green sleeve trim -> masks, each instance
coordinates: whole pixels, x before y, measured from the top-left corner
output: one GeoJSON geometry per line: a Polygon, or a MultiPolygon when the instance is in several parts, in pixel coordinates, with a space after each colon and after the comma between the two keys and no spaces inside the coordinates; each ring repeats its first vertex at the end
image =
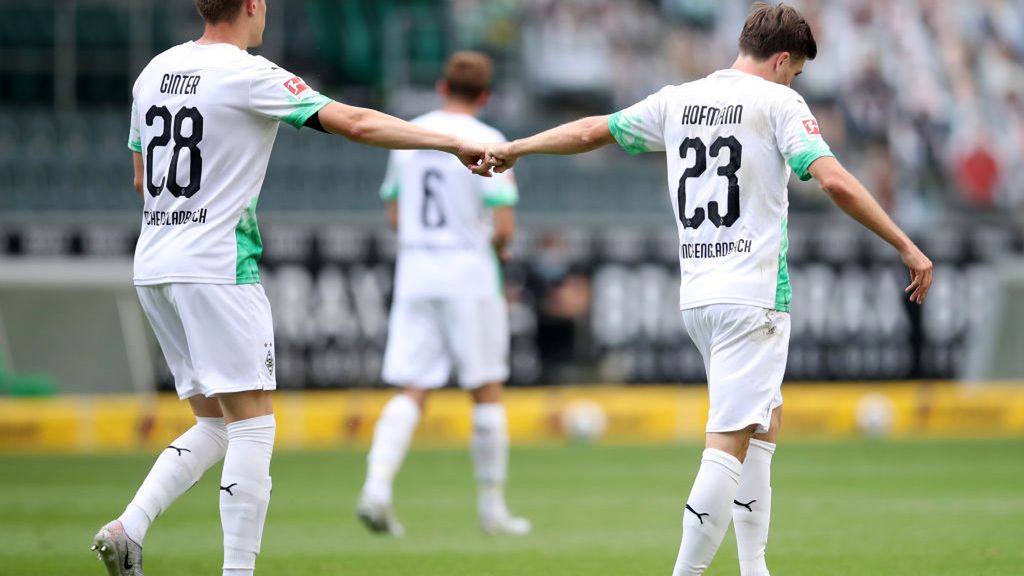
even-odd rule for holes
{"type": "Polygon", "coordinates": [[[804,151],[795,155],[787,156],[786,159],[789,165],[800,180],[805,181],[809,180],[811,176],[808,171],[813,162],[822,157],[833,157],[834,155],[827,144],[822,140],[812,140],[804,134],[803,139],[804,151]]]}
{"type": "Polygon", "coordinates": [[[311,116],[333,101],[331,99],[322,95],[318,95],[308,100],[296,103],[296,108],[290,113],[279,120],[299,130],[311,116]]]}
{"type": "Polygon", "coordinates": [[[141,140],[133,140],[128,141],[127,147],[134,152],[141,153],[142,149],[141,140]]]}
{"type": "Polygon", "coordinates": [[[508,185],[493,189],[486,192],[484,196],[484,202],[486,206],[491,208],[505,206],[513,206],[517,204],[519,199],[518,190],[515,186],[508,185]]]}
{"type": "Polygon", "coordinates": [[[628,154],[634,155],[649,151],[649,150],[643,138],[635,132],[633,121],[621,111],[609,116],[608,123],[610,131],[617,142],[628,154]]]}
{"type": "Polygon", "coordinates": [[[392,202],[398,199],[400,188],[397,183],[386,183],[381,188],[379,192],[381,199],[386,202],[392,202]]]}

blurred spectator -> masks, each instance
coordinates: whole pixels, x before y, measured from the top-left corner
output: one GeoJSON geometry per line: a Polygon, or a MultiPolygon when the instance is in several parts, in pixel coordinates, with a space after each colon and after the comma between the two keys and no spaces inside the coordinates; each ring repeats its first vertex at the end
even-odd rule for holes
{"type": "MultiPolygon", "coordinates": [[[[793,0],[815,30],[820,56],[794,86],[821,112],[835,103],[843,115],[842,125],[822,126],[835,151],[870,183],[885,203],[906,217],[926,216],[921,225],[938,216],[944,203],[985,209],[1000,204],[1024,210],[1024,170],[1019,159],[1024,155],[1024,0],[993,0],[954,2],[933,0],[793,0]]],[[[629,105],[666,84],[686,82],[730,65],[737,52],[736,41],[751,0],[530,0],[524,3],[523,61],[528,73],[545,94],[583,90],[589,95],[611,95],[614,109],[629,105]]],[[[606,111],[599,96],[589,101],[596,111],[606,111]]]]}
{"type": "Polygon", "coordinates": [[[574,262],[565,240],[558,233],[548,233],[539,238],[536,256],[530,261],[528,283],[531,291],[539,304],[536,335],[537,347],[541,352],[541,362],[544,369],[542,380],[548,382],[563,382],[575,380],[575,376],[569,372],[578,368],[576,360],[579,356],[584,324],[590,312],[591,294],[589,277],[574,262]]]}

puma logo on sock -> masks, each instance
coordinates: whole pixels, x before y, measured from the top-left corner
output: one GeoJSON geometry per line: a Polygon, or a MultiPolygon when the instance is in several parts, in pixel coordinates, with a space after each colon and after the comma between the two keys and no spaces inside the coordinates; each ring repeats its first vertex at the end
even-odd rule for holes
{"type": "Polygon", "coordinates": [[[172,445],[170,445],[166,448],[176,450],[178,454],[178,456],[181,456],[183,452],[193,452],[189,449],[185,448],[179,448],[172,445]]]}
{"type": "Polygon", "coordinates": [[[745,508],[749,511],[752,512],[751,504],[752,505],[755,501],[756,503],[756,499],[755,499],[745,504],[737,500],[734,500],[734,504],[745,508]]]}
{"type": "Polygon", "coordinates": [[[237,486],[237,482],[229,485],[225,487],[226,486],[220,486],[220,490],[223,491],[227,492],[230,496],[233,496],[232,488],[236,486],[237,486]]]}
{"type": "Polygon", "coordinates": [[[710,516],[710,513],[700,513],[695,510],[687,503],[685,509],[696,515],[702,526],[704,523],[703,516],[710,516]]]}

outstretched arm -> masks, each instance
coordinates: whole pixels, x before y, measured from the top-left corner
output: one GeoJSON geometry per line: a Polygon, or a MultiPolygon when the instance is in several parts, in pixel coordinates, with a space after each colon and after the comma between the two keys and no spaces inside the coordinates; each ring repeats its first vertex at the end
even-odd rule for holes
{"type": "Polygon", "coordinates": [[[588,152],[615,142],[614,138],[609,127],[608,116],[593,116],[570,122],[526,138],[503,144],[493,145],[488,148],[488,163],[496,167],[496,171],[500,173],[511,168],[521,156],[532,154],[551,154],[566,155],[588,152]]]}
{"type": "Polygon", "coordinates": [[[814,161],[807,170],[815,179],[836,205],[853,218],[897,249],[903,262],[910,272],[911,282],[904,291],[910,294],[910,301],[922,304],[932,283],[933,264],[899,227],[889,217],[866,188],[833,157],[825,156],[814,161]]]}
{"type": "Polygon", "coordinates": [[[484,161],[485,147],[479,143],[463,140],[455,136],[436,132],[410,123],[395,117],[370,109],[351,106],[332,101],[318,112],[318,118],[325,131],[345,137],[355,142],[383,148],[398,149],[432,149],[447,152],[457,156],[463,164],[479,175],[490,176],[490,168],[484,161]]]}

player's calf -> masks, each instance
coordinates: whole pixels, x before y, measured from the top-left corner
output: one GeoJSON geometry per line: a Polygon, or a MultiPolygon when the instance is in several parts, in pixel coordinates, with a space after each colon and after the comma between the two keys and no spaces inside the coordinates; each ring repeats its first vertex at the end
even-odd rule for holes
{"type": "Polygon", "coordinates": [[[508,444],[507,417],[504,407],[499,403],[476,403],[473,412],[471,447],[476,478],[478,483],[478,512],[481,528],[485,533],[518,535],[530,533],[532,526],[527,519],[513,516],[508,509],[504,493],[504,489],[507,478],[508,456],[508,444]]]}
{"type": "Polygon", "coordinates": [[[199,480],[208,468],[223,458],[227,447],[227,432],[223,418],[197,417],[197,423],[182,435],[170,443],[157,460],[133,499],[118,519],[129,537],[141,545],[153,521],[168,508],[179,497],[199,480]]]}
{"type": "Polygon", "coordinates": [[[263,529],[271,493],[270,465],[276,429],[274,414],[268,414],[227,423],[228,445],[219,491],[221,519],[224,539],[224,576],[251,576],[254,570],[256,557],[260,550],[263,529]]]}
{"type": "Polygon", "coordinates": [[[733,504],[732,514],[737,545],[741,576],[770,576],[765,559],[765,552],[768,536],[771,512],[771,499],[770,470],[775,444],[752,438],[742,470],[742,475],[733,504]]]}
{"type": "Polygon", "coordinates": [[[700,468],[684,508],[682,541],[672,576],[696,576],[704,573],[718,549],[732,518],[730,509],[736,494],[742,471],[742,464],[737,458],[718,449],[709,448],[704,451],[700,468]]]}

